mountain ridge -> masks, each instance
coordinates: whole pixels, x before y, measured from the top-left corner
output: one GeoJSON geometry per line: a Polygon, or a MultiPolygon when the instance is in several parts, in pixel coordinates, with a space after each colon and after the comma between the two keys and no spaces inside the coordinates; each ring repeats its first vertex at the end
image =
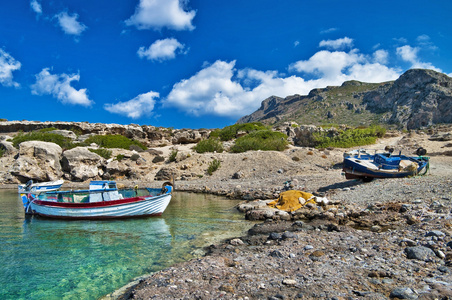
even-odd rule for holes
{"type": "Polygon", "coordinates": [[[367,83],[354,80],[345,82],[340,86],[330,86],[311,90],[308,95],[292,95],[284,98],[272,96],[262,101],[261,107],[251,114],[240,118],[236,123],[260,122],[271,125],[276,125],[290,121],[308,125],[344,124],[354,126],[368,126],[374,124],[387,125],[402,129],[415,129],[442,123],[452,123],[452,79],[445,74],[425,69],[410,69],[400,76],[397,80],[379,83],[367,83]]]}

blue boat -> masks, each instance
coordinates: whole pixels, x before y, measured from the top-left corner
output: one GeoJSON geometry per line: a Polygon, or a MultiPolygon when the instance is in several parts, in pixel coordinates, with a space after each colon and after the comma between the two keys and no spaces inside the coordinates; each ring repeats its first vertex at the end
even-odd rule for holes
{"type": "Polygon", "coordinates": [[[426,174],[429,168],[429,157],[424,156],[426,153],[425,149],[419,148],[416,153],[418,156],[413,157],[400,154],[396,155],[393,155],[393,149],[389,149],[383,153],[379,153],[369,154],[372,152],[361,150],[344,155],[343,168],[346,179],[361,179],[365,181],[370,181],[375,178],[399,178],[426,174]]]}
{"type": "Polygon", "coordinates": [[[60,189],[62,185],[64,182],[64,180],[60,180],[54,181],[49,182],[35,183],[31,180],[24,184],[19,184],[18,187],[18,193],[39,193],[53,191],[60,189]]]}

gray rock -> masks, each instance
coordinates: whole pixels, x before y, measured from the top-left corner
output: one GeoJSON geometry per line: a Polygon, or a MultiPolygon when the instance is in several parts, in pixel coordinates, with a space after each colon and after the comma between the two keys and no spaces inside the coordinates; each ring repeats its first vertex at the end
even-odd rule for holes
{"type": "Polygon", "coordinates": [[[28,141],[20,143],[19,155],[10,170],[11,174],[25,181],[32,179],[38,181],[51,181],[60,179],[62,175],[62,168],[60,162],[60,156],[62,152],[62,148],[58,144],[39,141],[28,141]]]}
{"type": "Polygon", "coordinates": [[[77,135],[72,131],[68,130],[53,130],[48,132],[51,133],[61,135],[65,137],[70,139],[75,140],[77,139],[77,135]]]}
{"type": "Polygon", "coordinates": [[[408,259],[413,259],[425,261],[428,261],[432,259],[436,256],[433,250],[429,248],[422,246],[417,246],[413,247],[409,247],[405,248],[405,252],[407,256],[408,259]]]}
{"type": "Polygon", "coordinates": [[[71,149],[64,152],[61,161],[62,166],[64,171],[70,174],[72,180],[77,181],[84,181],[90,179],[96,178],[99,174],[99,169],[102,167],[104,160],[102,157],[90,151],[84,147],[77,147],[72,149],[71,149]]]}
{"type": "Polygon", "coordinates": [[[438,230],[435,230],[427,232],[426,236],[428,237],[430,236],[441,237],[445,236],[445,233],[442,232],[438,230]]]}
{"type": "Polygon", "coordinates": [[[286,231],[282,234],[281,238],[284,240],[287,239],[296,239],[297,237],[298,236],[294,233],[290,231],[286,231]]]}
{"type": "Polygon", "coordinates": [[[177,178],[178,174],[177,170],[170,168],[169,168],[164,167],[160,169],[155,176],[155,180],[166,181],[170,181],[174,178],[177,178]]]}
{"type": "Polygon", "coordinates": [[[268,239],[273,240],[280,240],[281,238],[281,234],[279,233],[273,232],[272,234],[271,232],[268,238],[268,239]]]}
{"type": "Polygon", "coordinates": [[[274,250],[270,252],[269,255],[270,256],[278,258],[283,258],[284,256],[281,252],[277,250],[274,250]]]}
{"type": "Polygon", "coordinates": [[[14,155],[18,153],[18,150],[13,146],[12,142],[9,142],[3,139],[1,139],[0,142],[0,150],[4,150],[4,154],[7,155],[14,155]]]}
{"type": "Polygon", "coordinates": [[[391,298],[406,299],[417,299],[418,297],[411,288],[404,287],[400,287],[393,290],[391,292],[389,297],[391,298]]]}

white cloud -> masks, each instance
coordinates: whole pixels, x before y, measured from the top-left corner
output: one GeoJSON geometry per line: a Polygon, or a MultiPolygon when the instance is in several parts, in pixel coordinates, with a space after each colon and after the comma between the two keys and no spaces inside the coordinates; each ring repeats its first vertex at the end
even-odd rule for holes
{"type": "MultiPolygon", "coordinates": [[[[262,101],[271,96],[285,97],[296,94],[307,95],[312,89],[341,85],[344,81],[353,80],[376,83],[395,80],[402,74],[403,70],[396,66],[391,67],[387,65],[390,54],[387,50],[380,49],[368,54],[363,54],[356,48],[349,51],[333,51],[323,50],[319,51],[306,60],[302,60],[295,62],[288,67],[289,71],[300,73],[289,77],[283,75],[275,71],[261,71],[248,68],[236,70],[236,61],[227,62],[219,60],[212,64],[204,64],[201,70],[192,76],[173,85],[172,89],[167,97],[163,99],[163,106],[172,106],[196,116],[203,115],[212,115],[232,117],[236,118],[253,112],[258,109],[262,101]]],[[[397,48],[396,54],[405,61],[411,62],[413,66],[435,68],[430,64],[421,62],[418,57],[417,49],[409,46],[397,48]]],[[[337,44],[352,45],[345,39],[340,39],[337,44]]]]}
{"type": "Polygon", "coordinates": [[[21,63],[17,61],[9,54],[4,51],[5,50],[0,49],[0,83],[4,86],[10,86],[19,87],[19,84],[13,81],[13,76],[12,72],[21,68],[21,63]]]}
{"type": "Polygon", "coordinates": [[[41,15],[42,13],[42,8],[40,3],[36,0],[32,0],[30,3],[30,5],[32,9],[36,14],[41,15]]]}
{"type": "Polygon", "coordinates": [[[382,63],[387,60],[387,53],[383,50],[378,50],[371,56],[369,56],[359,53],[358,49],[354,49],[348,52],[336,51],[332,52],[324,50],[316,53],[309,59],[296,62],[290,65],[288,70],[299,72],[318,77],[320,82],[324,82],[328,85],[338,85],[348,80],[357,80],[367,82],[382,82],[396,79],[400,74],[400,70],[395,68],[389,68],[382,63]]]}
{"type": "Polygon", "coordinates": [[[374,52],[373,56],[374,60],[376,63],[385,64],[388,62],[388,55],[389,55],[387,51],[385,50],[378,50],[374,52]]]}
{"type": "Polygon", "coordinates": [[[328,28],[330,29],[323,30],[319,33],[324,34],[325,34],[337,31],[339,29],[335,28],[328,28]]]}
{"type": "Polygon", "coordinates": [[[297,47],[300,43],[298,40],[294,42],[294,47],[297,47]]]}
{"type": "Polygon", "coordinates": [[[412,47],[408,45],[404,45],[406,46],[398,47],[396,50],[397,56],[398,54],[401,58],[401,59],[409,63],[411,63],[411,68],[415,68],[430,69],[440,72],[442,72],[441,70],[435,67],[430,63],[426,63],[421,61],[418,57],[418,53],[420,49],[417,47],[412,47]]]}
{"type": "Polygon", "coordinates": [[[129,19],[125,21],[126,25],[131,26],[135,26],[139,29],[160,29],[164,27],[176,30],[193,30],[194,28],[192,21],[196,13],[194,10],[189,11],[185,11],[183,5],[186,1],[178,0],[140,0],[139,4],[136,8],[135,13],[129,19]]]}
{"type": "Polygon", "coordinates": [[[320,47],[325,47],[331,49],[335,49],[333,50],[348,48],[353,46],[353,39],[346,37],[343,38],[334,40],[322,40],[319,44],[320,47]]]}
{"type": "Polygon", "coordinates": [[[151,115],[154,108],[156,102],[155,99],[159,97],[159,93],[150,91],[152,92],[141,94],[134,98],[128,101],[124,102],[119,102],[115,104],[105,104],[104,109],[112,113],[115,113],[120,115],[124,115],[128,117],[133,119],[137,119],[143,116],[147,115],[151,115]]]}
{"type": "Polygon", "coordinates": [[[400,44],[405,44],[409,41],[405,38],[403,37],[399,38],[393,38],[393,40],[400,44]]]}
{"type": "Polygon", "coordinates": [[[92,102],[88,97],[85,89],[77,90],[71,86],[71,81],[79,81],[81,75],[77,74],[68,75],[66,74],[50,74],[49,69],[45,67],[40,73],[36,75],[36,83],[31,86],[32,90],[32,94],[39,95],[51,95],[60,101],[65,104],[70,104],[86,106],[91,106],[92,102]]]}
{"type": "Polygon", "coordinates": [[[77,21],[78,17],[79,17],[78,14],[74,14],[71,16],[66,13],[67,12],[62,12],[55,16],[56,17],[60,26],[65,33],[71,35],[79,35],[88,28],[87,27],[87,26],[77,21]]]}
{"type": "Polygon", "coordinates": [[[168,39],[159,40],[155,41],[147,50],[145,47],[140,47],[137,53],[140,58],[146,58],[150,60],[157,60],[161,61],[165,60],[174,59],[176,55],[176,52],[179,48],[180,52],[184,47],[184,45],[180,43],[174,38],[166,38],[168,39]]]}

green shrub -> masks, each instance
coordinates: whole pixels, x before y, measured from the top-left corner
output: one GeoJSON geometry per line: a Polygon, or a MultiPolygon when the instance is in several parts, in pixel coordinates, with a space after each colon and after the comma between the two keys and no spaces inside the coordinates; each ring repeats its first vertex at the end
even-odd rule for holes
{"type": "Polygon", "coordinates": [[[118,161],[122,161],[123,160],[125,156],[123,154],[119,154],[116,156],[116,160],[118,161]]]}
{"type": "Polygon", "coordinates": [[[220,129],[216,129],[212,131],[211,131],[209,135],[209,138],[220,138],[220,134],[221,130],[220,129]]]}
{"type": "Polygon", "coordinates": [[[102,157],[106,159],[107,159],[111,158],[112,152],[112,151],[107,149],[101,148],[97,149],[89,149],[89,151],[90,151],[97,154],[102,157]]]}
{"type": "Polygon", "coordinates": [[[220,130],[219,135],[220,139],[223,141],[228,141],[236,138],[237,134],[237,133],[242,131],[247,133],[256,132],[254,131],[268,130],[268,127],[267,127],[261,123],[257,122],[252,122],[254,123],[237,124],[233,124],[235,125],[228,126],[220,130]]]}
{"type": "Polygon", "coordinates": [[[43,128],[38,131],[41,132],[47,132],[55,130],[57,130],[57,128],[53,127],[49,127],[47,128],[43,128]]]}
{"type": "Polygon", "coordinates": [[[348,148],[350,147],[367,145],[375,143],[377,138],[384,136],[386,131],[383,127],[377,126],[373,126],[366,128],[358,128],[339,131],[339,134],[335,136],[328,136],[328,132],[315,133],[314,136],[315,140],[316,148],[325,148],[329,147],[348,148]]]}
{"type": "Polygon", "coordinates": [[[0,157],[1,157],[6,153],[6,149],[2,148],[0,148],[0,157]]]}
{"type": "Polygon", "coordinates": [[[198,153],[214,152],[221,153],[224,151],[222,143],[220,142],[218,138],[210,138],[206,140],[202,140],[199,142],[197,144],[193,149],[198,153]]]}
{"type": "Polygon", "coordinates": [[[99,147],[108,148],[119,148],[129,150],[131,145],[136,145],[142,149],[144,150],[148,149],[144,145],[137,141],[133,140],[121,135],[94,135],[96,136],[92,136],[85,140],[84,145],[91,145],[89,144],[93,143],[97,144],[99,147]]]}
{"type": "Polygon", "coordinates": [[[276,132],[269,130],[262,130],[253,132],[245,136],[241,137],[236,140],[235,145],[231,148],[231,152],[238,153],[245,152],[251,150],[276,151],[283,151],[286,147],[288,143],[287,140],[287,135],[280,132],[276,132]]]}
{"type": "Polygon", "coordinates": [[[33,131],[29,133],[20,133],[15,137],[14,137],[12,141],[15,148],[17,148],[20,143],[27,141],[38,141],[51,142],[57,144],[64,149],[71,149],[76,146],[72,143],[72,140],[68,138],[61,135],[48,132],[33,131]]]}
{"type": "Polygon", "coordinates": [[[170,155],[169,158],[169,162],[173,162],[176,161],[177,153],[178,155],[178,150],[173,150],[170,155]]]}
{"type": "Polygon", "coordinates": [[[75,133],[74,134],[78,137],[84,134],[83,133],[83,132],[81,128],[73,126],[72,128],[71,126],[71,131],[75,133]]]}
{"type": "Polygon", "coordinates": [[[215,159],[209,163],[209,168],[208,166],[207,173],[210,175],[214,174],[212,173],[214,172],[219,169],[219,168],[221,164],[221,162],[219,160],[215,159]]]}

